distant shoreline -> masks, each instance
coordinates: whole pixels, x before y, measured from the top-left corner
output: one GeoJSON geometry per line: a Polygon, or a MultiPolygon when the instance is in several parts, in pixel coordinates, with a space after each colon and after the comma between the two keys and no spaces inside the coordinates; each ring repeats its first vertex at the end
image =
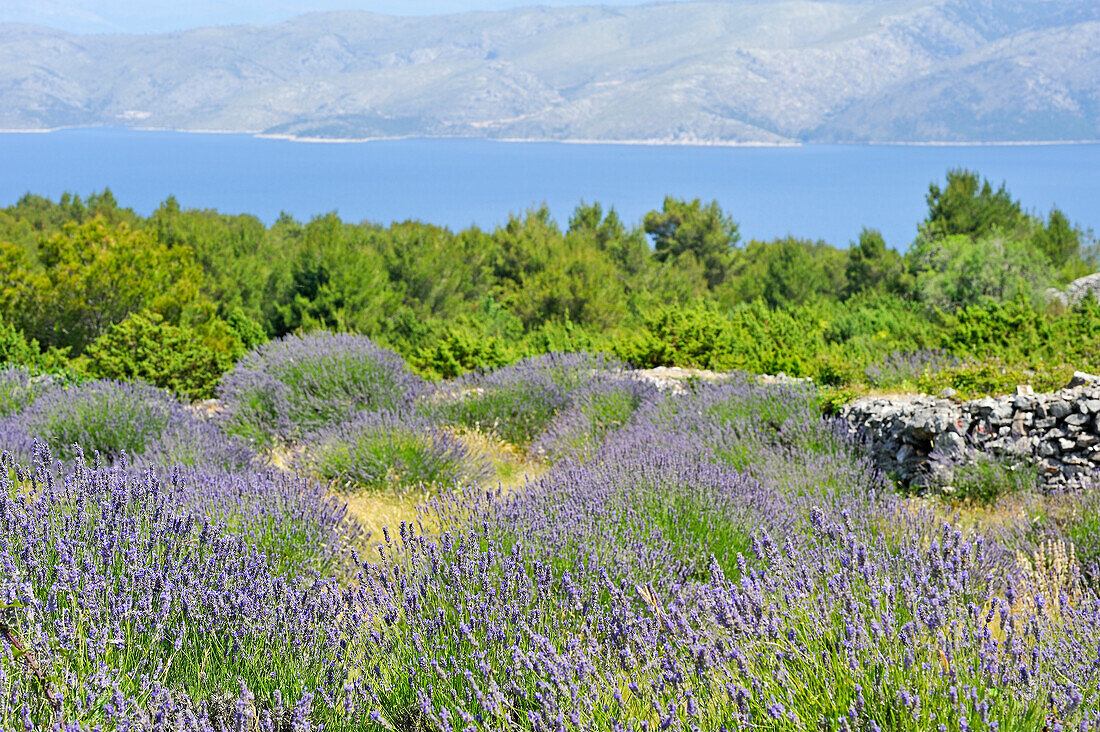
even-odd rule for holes
{"type": "Polygon", "coordinates": [[[312,144],[350,144],[410,140],[456,140],[494,142],[511,144],[522,143],[577,145],[604,145],[666,147],[782,148],[791,148],[821,145],[881,147],[1013,147],[1091,145],[1100,144],[1100,139],[1071,140],[925,141],[841,141],[819,142],[790,141],[778,142],[706,140],[642,139],[610,140],[580,138],[576,139],[544,138],[499,138],[468,136],[397,135],[356,138],[334,138],[303,136],[243,130],[194,130],[170,128],[135,127],[115,127],[103,125],[83,125],[30,129],[16,129],[0,128],[0,134],[42,134],[78,130],[114,130],[134,132],[164,132],[199,135],[241,135],[259,139],[312,144]]]}

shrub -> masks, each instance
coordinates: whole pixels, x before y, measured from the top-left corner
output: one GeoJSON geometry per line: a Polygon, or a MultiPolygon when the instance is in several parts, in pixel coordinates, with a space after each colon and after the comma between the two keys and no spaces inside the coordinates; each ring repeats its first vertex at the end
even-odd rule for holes
{"type": "Polygon", "coordinates": [[[613,345],[612,351],[619,357],[635,366],[644,368],[671,365],[692,366],[719,370],[731,367],[738,361],[732,323],[712,308],[701,307],[689,308],[662,308],[647,319],[645,328],[624,333],[613,345]]]}
{"type": "Polygon", "coordinates": [[[939,494],[952,499],[987,505],[1006,495],[1037,488],[1039,484],[1039,471],[1037,466],[1023,459],[992,453],[976,447],[967,446],[950,454],[933,452],[930,456],[929,467],[930,478],[927,487],[939,494]]]}
{"type": "Polygon", "coordinates": [[[0,365],[0,417],[4,417],[21,410],[31,403],[36,397],[38,389],[29,372],[23,367],[11,365],[0,365]]]}
{"type": "Polygon", "coordinates": [[[345,421],[360,412],[400,409],[412,403],[425,389],[424,382],[407,369],[399,355],[378,346],[366,336],[322,332],[304,336],[292,335],[260,346],[242,358],[231,372],[226,375],[218,392],[225,405],[225,426],[230,432],[263,444],[270,444],[274,440],[294,441],[327,426],[345,421]]]}
{"type": "Polygon", "coordinates": [[[960,365],[960,361],[948,352],[938,349],[922,349],[914,351],[895,351],[865,368],[864,374],[869,384],[876,387],[894,386],[914,383],[923,376],[936,374],[946,368],[952,368],[960,365]]]}
{"type": "Polygon", "coordinates": [[[620,362],[601,356],[580,353],[576,354],[551,354],[525,359],[499,370],[477,372],[442,385],[439,393],[427,410],[447,423],[491,431],[516,446],[525,447],[549,426],[555,416],[572,402],[574,389],[597,372],[621,368],[620,362]]]}
{"type": "Polygon", "coordinates": [[[639,367],[668,366],[690,366],[720,371],[742,370],[757,373],[785,373],[796,376],[812,376],[814,360],[823,353],[826,346],[823,336],[826,312],[816,306],[772,310],[759,301],[739,304],[725,312],[711,306],[677,307],[661,308],[647,317],[642,328],[624,333],[613,343],[611,351],[624,360],[639,367]]]}
{"type": "Polygon", "coordinates": [[[601,445],[609,433],[627,424],[643,404],[657,397],[658,393],[655,387],[646,382],[635,379],[621,378],[598,378],[580,388],[571,406],[557,416],[549,427],[533,444],[533,451],[555,458],[570,457],[581,459],[588,457],[601,445]]]}
{"type": "Polygon", "coordinates": [[[1024,299],[1018,298],[1011,301],[967,308],[945,318],[943,342],[952,352],[978,360],[996,356],[1010,363],[1036,367],[1043,362],[1067,361],[1084,370],[1100,367],[1097,355],[1100,351],[1100,304],[1093,298],[1086,298],[1073,307],[1061,312],[1046,312],[1024,299]]]}
{"type": "Polygon", "coordinates": [[[956,391],[958,397],[964,399],[1011,393],[1018,384],[1030,384],[1037,391],[1052,391],[1062,388],[1069,380],[1075,368],[1067,365],[1053,366],[1038,365],[1034,371],[996,358],[990,358],[980,362],[969,362],[935,371],[928,371],[918,378],[916,384],[919,391],[934,394],[948,387],[956,391]]]}
{"type": "Polygon", "coordinates": [[[197,330],[168,323],[157,313],[146,311],[132,314],[121,322],[113,325],[88,348],[89,372],[94,377],[131,380],[140,379],[190,399],[201,399],[213,396],[216,385],[222,374],[229,370],[243,349],[234,337],[229,349],[212,347],[197,330]]]}
{"type": "Polygon", "coordinates": [[[97,452],[107,463],[117,462],[123,455],[177,465],[198,465],[233,470],[248,466],[252,454],[235,439],[228,438],[211,425],[202,422],[188,412],[168,393],[148,385],[98,380],[78,385],[49,388],[28,407],[6,419],[1,428],[5,447],[27,462],[32,458],[35,441],[41,440],[60,459],[70,461],[86,456],[89,460],[97,452]]]}
{"type": "Polygon", "coordinates": [[[9,323],[0,320],[0,363],[9,363],[25,365],[31,365],[39,362],[40,352],[37,341],[27,339],[22,332],[9,323]]]}
{"type": "Polygon", "coordinates": [[[484,336],[464,330],[450,328],[439,338],[433,341],[431,345],[420,348],[411,360],[412,364],[420,374],[430,378],[454,378],[475,370],[496,368],[504,365],[512,360],[512,356],[499,339],[491,336],[484,336]]]}
{"type": "Polygon", "coordinates": [[[290,729],[291,711],[281,710],[280,693],[294,706],[304,691],[323,685],[341,648],[331,640],[358,642],[364,627],[336,581],[317,574],[341,559],[346,524],[342,508],[326,500],[321,487],[267,473],[246,478],[203,471],[178,471],[169,479],[162,470],[148,472],[74,465],[63,470],[47,467],[50,458],[40,454],[37,468],[13,470],[0,464],[0,554],[6,571],[0,573],[4,653],[0,653],[0,677],[4,691],[0,706],[0,728],[47,729],[58,723],[72,729],[229,729],[240,708],[219,709],[218,697],[237,699],[243,684],[256,690],[269,718],[266,729],[290,729]],[[32,474],[43,489],[28,500],[10,476],[32,474]],[[33,652],[29,663],[7,644],[14,638],[33,652]]]}
{"type": "Polygon", "coordinates": [[[323,478],[354,486],[373,488],[425,486],[452,486],[484,477],[487,473],[487,466],[473,458],[463,444],[422,417],[408,412],[387,411],[363,413],[353,420],[325,430],[313,436],[306,450],[306,461],[311,471],[323,478]]]}

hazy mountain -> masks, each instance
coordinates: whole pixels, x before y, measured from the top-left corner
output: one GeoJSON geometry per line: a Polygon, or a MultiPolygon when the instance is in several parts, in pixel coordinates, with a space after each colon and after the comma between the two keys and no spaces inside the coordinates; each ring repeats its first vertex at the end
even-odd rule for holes
{"type": "Polygon", "coordinates": [[[109,125],[250,132],[332,138],[415,135],[542,139],[774,142],[805,140],[913,141],[1100,139],[1100,4],[1090,0],[911,0],[860,2],[814,2],[803,0],[736,0],[728,2],[661,3],[634,7],[535,8],[424,17],[397,17],[357,12],[309,14],[278,25],[208,28],[161,35],[73,35],[28,25],[0,24],[0,128],[35,129],[69,125],[109,125]]]}
{"type": "MultiPolygon", "coordinates": [[[[395,15],[426,15],[484,10],[501,10],[533,4],[528,0],[334,0],[188,0],[184,2],[177,0],[0,0],[0,23],[6,22],[41,25],[74,33],[162,33],[202,27],[251,23],[256,24],[278,23],[306,13],[335,10],[356,10],[395,15]]],[[[577,5],[579,0],[539,0],[538,5],[549,6],[577,5]]],[[[602,0],[601,5],[639,5],[646,0],[602,0]]]]}

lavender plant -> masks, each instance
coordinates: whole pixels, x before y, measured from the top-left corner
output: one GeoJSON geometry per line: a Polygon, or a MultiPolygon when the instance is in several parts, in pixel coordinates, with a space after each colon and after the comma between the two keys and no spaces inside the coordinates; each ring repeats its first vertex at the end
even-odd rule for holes
{"type": "Polygon", "coordinates": [[[90,459],[95,453],[110,463],[127,454],[130,458],[172,465],[205,465],[231,470],[246,468],[254,458],[246,446],[193,416],[167,392],[145,384],[98,380],[77,385],[49,387],[27,407],[0,422],[1,446],[29,463],[36,439],[47,443],[57,458],[69,461],[85,455],[90,459]]]}
{"type": "Polygon", "coordinates": [[[336,633],[352,639],[362,632],[356,614],[340,615],[351,599],[346,590],[317,573],[343,550],[344,516],[340,507],[323,501],[317,489],[266,474],[262,479],[201,472],[176,472],[169,477],[158,471],[89,467],[78,460],[70,469],[54,469],[50,456],[40,453],[33,471],[4,464],[0,480],[0,616],[0,725],[5,729],[47,728],[62,722],[88,728],[124,729],[151,715],[152,729],[205,729],[232,723],[232,719],[211,720],[204,704],[245,687],[264,694],[269,710],[278,694],[299,700],[305,688],[320,687],[339,650],[336,633]],[[172,718],[159,718],[157,707],[174,706],[172,718]]]}
{"type": "Polygon", "coordinates": [[[13,365],[2,365],[0,369],[0,418],[21,410],[31,403],[35,398],[37,390],[29,372],[22,367],[13,365]]]}
{"type": "Polygon", "coordinates": [[[303,336],[293,335],[261,345],[241,359],[223,380],[218,393],[225,406],[223,424],[228,431],[263,445],[270,444],[273,440],[296,441],[311,433],[351,418],[359,412],[402,408],[414,401],[426,388],[424,382],[412,373],[397,354],[378,346],[365,336],[321,332],[303,336]]]}
{"type": "Polygon", "coordinates": [[[877,362],[867,366],[864,372],[869,384],[876,387],[886,387],[907,384],[915,384],[920,377],[933,374],[943,369],[957,367],[962,362],[950,353],[941,349],[921,349],[913,351],[894,351],[877,362]]]}
{"type": "Polygon", "coordinates": [[[638,409],[658,397],[658,391],[649,383],[612,374],[607,377],[593,379],[575,390],[571,405],[555,417],[546,430],[537,437],[532,445],[532,451],[554,459],[567,457],[578,459],[589,457],[603,442],[608,435],[630,423],[638,409]]]}
{"type": "Polygon", "coordinates": [[[377,604],[402,621],[387,624],[380,640],[388,665],[380,695],[381,717],[391,726],[418,724],[429,728],[632,729],[924,730],[928,728],[1026,730],[1059,723],[1085,729],[1096,728],[1097,681],[1093,679],[1098,611],[1095,601],[1083,602],[1071,586],[1049,596],[1009,578],[1006,585],[979,571],[985,546],[948,527],[929,545],[912,537],[893,547],[843,523],[831,523],[819,512],[810,517],[808,537],[777,543],[760,531],[733,581],[715,561],[706,574],[664,584],[614,575],[598,558],[578,555],[564,567],[554,565],[539,546],[497,544],[489,533],[476,530],[434,539],[403,530],[383,575],[368,582],[377,604]]]}
{"type": "MultiPolygon", "coordinates": [[[[856,731],[1100,729],[1100,599],[1077,563],[1070,524],[1042,533],[960,524],[892,493],[844,429],[815,413],[813,393],[799,387],[767,387],[745,380],[641,400],[627,421],[516,492],[447,491],[423,509],[420,519],[383,532],[370,553],[350,564],[353,529],[317,483],[264,470],[233,474],[197,469],[57,466],[43,457],[31,471],[4,464],[0,479],[0,723],[3,729],[282,730],[790,730],[856,731]]],[[[599,372],[582,365],[562,382],[563,410],[603,392],[599,372]]],[[[390,419],[393,430],[424,422],[377,413],[330,431],[349,436],[390,419]]]]}
{"type": "Polygon", "coordinates": [[[364,412],[352,420],[323,431],[309,438],[305,461],[309,470],[327,481],[334,481],[351,488],[392,489],[431,486],[453,488],[488,476],[488,466],[476,457],[453,435],[437,427],[425,418],[410,411],[394,411],[364,412]]]}
{"type": "Polygon", "coordinates": [[[471,373],[443,385],[436,397],[426,409],[435,418],[449,424],[484,429],[517,446],[526,447],[547,428],[556,415],[571,404],[577,387],[593,378],[595,374],[620,370],[623,364],[608,357],[583,353],[565,354],[552,353],[541,356],[524,359],[502,369],[471,373]]]}

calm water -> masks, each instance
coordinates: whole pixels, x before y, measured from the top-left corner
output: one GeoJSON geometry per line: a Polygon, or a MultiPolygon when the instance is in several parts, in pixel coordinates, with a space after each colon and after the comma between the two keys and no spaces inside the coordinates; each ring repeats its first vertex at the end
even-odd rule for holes
{"type": "Polygon", "coordinates": [[[57,198],[64,190],[84,194],[110,187],[120,202],[147,214],[172,193],[184,207],[212,207],[228,213],[250,212],[271,223],[283,210],[302,220],[334,209],[347,220],[393,221],[414,218],[459,228],[475,223],[488,229],[530,206],[545,203],[563,225],[580,199],[614,205],[627,222],[637,222],[648,210],[659,208],[665,194],[716,200],[740,223],[743,237],[770,238],[790,234],[846,245],[864,225],[880,228],[891,245],[903,249],[913,237],[925,210],[924,195],[931,180],[941,180],[949,167],[973,168],[998,183],[1003,180],[1027,208],[1045,213],[1055,203],[1084,227],[1100,230],[1100,145],[929,147],[905,146],[815,146],[784,148],[674,147],[495,142],[470,140],[405,140],[342,144],[311,144],[229,135],[84,129],[37,134],[0,134],[0,204],[14,203],[27,190],[57,198]]]}

